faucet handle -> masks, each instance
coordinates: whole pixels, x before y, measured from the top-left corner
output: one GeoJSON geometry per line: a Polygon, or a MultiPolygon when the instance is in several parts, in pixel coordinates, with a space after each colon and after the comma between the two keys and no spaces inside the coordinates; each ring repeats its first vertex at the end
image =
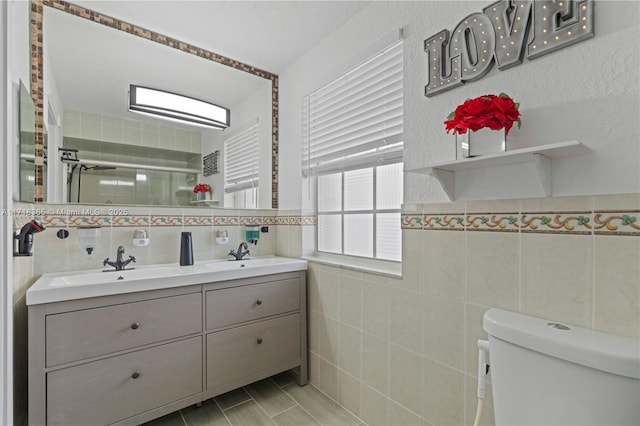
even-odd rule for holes
{"type": "Polygon", "coordinates": [[[104,259],[103,264],[103,266],[106,266],[108,264],[109,260],[109,258],[105,258],[107,259],[104,259]]]}
{"type": "Polygon", "coordinates": [[[129,258],[131,262],[132,260],[132,262],[136,263],[136,259],[135,257],[130,255],[129,258]]]}

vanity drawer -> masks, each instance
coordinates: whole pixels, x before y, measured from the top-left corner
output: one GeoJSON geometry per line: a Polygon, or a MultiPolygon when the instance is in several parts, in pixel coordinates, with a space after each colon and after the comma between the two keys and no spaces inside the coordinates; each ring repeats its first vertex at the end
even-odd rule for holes
{"type": "Polygon", "coordinates": [[[206,327],[210,330],[278,314],[300,310],[300,297],[299,278],[255,284],[209,291],[206,294],[206,327]]]}
{"type": "Polygon", "coordinates": [[[211,390],[242,378],[286,364],[298,362],[301,358],[300,337],[300,313],[226,330],[207,335],[207,389],[211,390]]]}
{"type": "Polygon", "coordinates": [[[202,336],[188,339],[59,370],[47,374],[47,425],[89,425],[110,424],[149,410],[202,392],[202,336]]]}
{"type": "Polygon", "coordinates": [[[46,317],[46,363],[49,367],[135,347],[200,332],[202,328],[202,313],[201,293],[188,294],[156,299],[51,315],[46,317]]]}

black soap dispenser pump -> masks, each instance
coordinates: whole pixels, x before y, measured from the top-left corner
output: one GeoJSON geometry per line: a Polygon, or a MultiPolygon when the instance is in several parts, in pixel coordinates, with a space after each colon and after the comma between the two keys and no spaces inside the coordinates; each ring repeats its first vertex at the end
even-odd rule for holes
{"type": "Polygon", "coordinates": [[[180,258],[180,266],[186,266],[193,265],[193,256],[192,237],[191,232],[182,232],[181,235],[180,258]]]}

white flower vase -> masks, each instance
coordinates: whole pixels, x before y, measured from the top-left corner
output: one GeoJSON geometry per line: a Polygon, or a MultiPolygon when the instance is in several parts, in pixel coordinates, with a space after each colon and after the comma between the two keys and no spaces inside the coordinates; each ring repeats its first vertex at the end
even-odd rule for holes
{"type": "Polygon", "coordinates": [[[199,201],[203,201],[208,199],[208,196],[209,192],[200,192],[196,193],[196,200],[199,201]]]}
{"type": "Polygon", "coordinates": [[[476,131],[468,130],[467,134],[456,134],[456,159],[501,153],[506,151],[506,136],[505,129],[497,130],[492,130],[489,128],[483,128],[476,131]]]}

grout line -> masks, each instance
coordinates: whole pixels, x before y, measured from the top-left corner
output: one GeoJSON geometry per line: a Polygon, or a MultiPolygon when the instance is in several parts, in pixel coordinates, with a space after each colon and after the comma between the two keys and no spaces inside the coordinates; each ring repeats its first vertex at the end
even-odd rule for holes
{"type": "Polygon", "coordinates": [[[230,426],[233,426],[230,420],[226,414],[225,414],[217,400],[215,398],[212,398],[214,402],[218,408],[220,412],[223,416],[227,422],[230,426]]]}
{"type": "MultiPolygon", "coordinates": [[[[286,393],[290,398],[296,402],[301,409],[305,412],[315,421],[320,425],[324,424],[321,422],[316,418],[307,410],[304,407],[293,395],[288,392],[283,387],[282,391],[286,393]]],[[[311,383],[309,383],[305,386],[311,386],[315,389],[322,393],[324,395],[326,395],[311,383]]],[[[328,399],[332,399],[328,397],[327,395],[328,399]]]]}
{"type": "MultiPolygon", "coordinates": [[[[362,422],[362,419],[358,416],[353,413],[348,409],[341,404],[340,403],[340,402],[334,399],[322,390],[312,384],[308,384],[310,385],[315,389],[337,405],[342,409],[347,412],[356,419],[362,422]]],[[[390,399],[387,395],[385,398],[390,399]]],[[[318,422],[321,424],[323,423],[318,422]]]]}
{"type": "MultiPolygon", "coordinates": [[[[591,231],[591,242],[592,246],[591,259],[592,268],[591,269],[591,329],[595,329],[596,325],[595,315],[596,299],[596,244],[595,226],[592,226],[591,231]]],[[[591,199],[591,203],[590,222],[594,224],[595,210],[595,199],[593,196],[591,199]]]]}
{"type": "Polygon", "coordinates": [[[187,422],[182,412],[182,408],[181,410],[178,410],[178,412],[183,422],[184,426],[188,426],[187,423],[187,422]]]}
{"type": "MultiPolygon", "coordinates": [[[[300,405],[298,402],[290,398],[295,404],[296,405],[287,408],[269,417],[273,418],[292,409],[296,407],[299,407],[300,405]]],[[[285,394],[287,397],[289,396],[285,394]]],[[[282,391],[281,388],[280,391],[282,391]]]]}
{"type": "MultiPolygon", "coordinates": [[[[522,313],[523,309],[523,263],[523,238],[522,227],[518,227],[518,240],[519,238],[518,247],[519,252],[518,273],[518,312],[522,313]]],[[[523,203],[520,199],[518,211],[519,209],[518,217],[522,218],[523,212],[523,203]]]]}
{"type": "MultiPolygon", "coordinates": [[[[245,391],[249,396],[249,399],[243,401],[236,404],[223,409],[215,398],[214,396],[214,399],[216,403],[222,412],[223,412],[236,407],[246,402],[253,400],[253,399],[249,393],[245,391]]],[[[244,387],[238,389],[244,389],[244,387]]]]}
{"type": "MultiPolygon", "coordinates": [[[[254,398],[252,396],[245,388],[245,392],[246,392],[251,396],[251,400],[253,400],[259,409],[260,410],[264,413],[266,417],[270,419],[273,423],[273,424],[277,424],[276,423],[273,419],[274,418],[267,413],[267,412],[258,401],[254,398]]],[[[247,402],[251,402],[249,401],[244,401],[247,402]]]]}

